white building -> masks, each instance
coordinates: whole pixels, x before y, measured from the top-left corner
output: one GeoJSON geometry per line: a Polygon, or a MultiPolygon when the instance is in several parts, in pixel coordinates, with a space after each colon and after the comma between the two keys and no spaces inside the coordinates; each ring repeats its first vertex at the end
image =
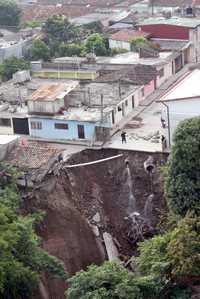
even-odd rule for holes
{"type": "Polygon", "coordinates": [[[163,134],[167,141],[167,146],[170,147],[172,143],[173,139],[173,135],[175,130],[180,122],[186,119],[198,116],[200,116],[200,70],[196,69],[188,73],[179,80],[158,102],[163,103],[162,118],[164,121],[165,125],[163,129],[163,134]]]}

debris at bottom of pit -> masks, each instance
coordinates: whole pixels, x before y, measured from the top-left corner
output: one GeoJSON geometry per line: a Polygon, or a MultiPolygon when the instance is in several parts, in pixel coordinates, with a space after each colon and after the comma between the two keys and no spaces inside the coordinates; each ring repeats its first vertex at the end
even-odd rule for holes
{"type": "Polygon", "coordinates": [[[137,242],[142,241],[147,237],[149,237],[153,235],[154,231],[153,229],[143,217],[137,212],[133,212],[127,217],[125,217],[126,222],[126,226],[125,230],[127,237],[128,241],[131,245],[135,245],[137,242]]]}

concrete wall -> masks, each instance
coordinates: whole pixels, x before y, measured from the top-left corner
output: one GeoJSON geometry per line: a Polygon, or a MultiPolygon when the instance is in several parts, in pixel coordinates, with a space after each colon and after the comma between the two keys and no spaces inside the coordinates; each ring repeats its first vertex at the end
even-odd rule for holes
{"type": "Polygon", "coordinates": [[[9,152],[13,149],[18,142],[18,139],[14,139],[16,140],[11,141],[8,143],[4,144],[0,144],[0,161],[3,161],[6,157],[9,152]]]}
{"type": "MultiPolygon", "coordinates": [[[[169,128],[170,128],[170,141],[172,144],[173,135],[176,128],[179,123],[184,120],[190,118],[197,116],[200,116],[200,98],[198,99],[182,100],[172,101],[166,102],[169,108],[169,120],[170,124],[169,128]]],[[[166,124],[168,123],[167,118],[167,111],[166,107],[163,106],[162,112],[162,116],[165,120],[166,124]]],[[[164,131],[168,144],[169,144],[169,140],[168,129],[167,127],[164,131]]]]}
{"type": "Polygon", "coordinates": [[[150,83],[144,86],[144,93],[145,97],[152,93],[155,89],[155,83],[153,79],[150,83]]]}
{"type": "Polygon", "coordinates": [[[198,28],[190,29],[189,34],[189,39],[191,42],[192,43],[190,51],[189,62],[199,62],[200,60],[200,26],[196,27],[198,28]]]}
{"type": "Polygon", "coordinates": [[[28,103],[28,109],[29,113],[49,113],[53,114],[57,113],[62,106],[64,106],[64,99],[60,99],[62,100],[50,101],[33,101],[29,100],[28,103]]]}
{"type": "MultiPolygon", "coordinates": [[[[13,135],[14,134],[13,129],[13,125],[12,118],[6,117],[9,118],[11,122],[11,126],[1,126],[0,124],[0,135],[13,135]]],[[[4,118],[6,118],[5,116],[4,118]]]]}
{"type": "Polygon", "coordinates": [[[164,76],[160,77],[162,76],[157,76],[156,85],[157,88],[169,78],[173,75],[172,61],[169,61],[169,62],[162,66],[157,67],[157,69],[158,71],[162,69],[163,67],[164,71],[164,76]]]}
{"type": "Polygon", "coordinates": [[[109,39],[109,47],[110,49],[117,48],[121,48],[126,50],[131,51],[131,46],[130,42],[121,41],[109,39]]]}
{"type": "Polygon", "coordinates": [[[145,98],[143,97],[142,96],[142,91],[141,91],[143,87],[138,87],[134,92],[129,95],[118,104],[114,109],[114,119],[115,121],[113,125],[112,116],[112,112],[110,115],[110,125],[111,127],[116,125],[124,118],[134,110],[134,108],[138,107],[139,103],[145,98]],[[133,96],[134,98],[134,106],[133,108],[132,102],[133,96]],[[120,110],[118,109],[119,107],[120,109],[120,110]],[[124,110],[124,114],[123,112],[124,110]]]}
{"type": "Polygon", "coordinates": [[[29,118],[29,126],[30,134],[32,137],[36,137],[55,140],[55,139],[60,140],[67,140],[78,139],[78,132],[77,125],[83,125],[84,127],[85,135],[85,139],[89,139],[90,140],[94,138],[95,127],[95,123],[86,122],[72,121],[66,121],[47,118],[43,119],[38,117],[33,117],[29,118]],[[42,123],[42,129],[40,130],[31,128],[31,121],[40,122],[42,123]],[[54,125],[56,124],[54,123],[61,123],[68,124],[68,129],[55,129],[54,125]]]}

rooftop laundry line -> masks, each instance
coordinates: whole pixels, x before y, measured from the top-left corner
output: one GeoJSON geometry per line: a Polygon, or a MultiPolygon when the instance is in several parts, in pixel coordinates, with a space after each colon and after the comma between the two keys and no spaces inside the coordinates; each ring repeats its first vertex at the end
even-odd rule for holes
{"type": "Polygon", "coordinates": [[[111,160],[113,160],[119,158],[123,156],[123,154],[120,154],[110,157],[98,160],[97,160],[90,162],[78,164],[70,165],[65,165],[64,168],[69,168],[82,167],[90,165],[92,165],[105,162],[111,160]]]}

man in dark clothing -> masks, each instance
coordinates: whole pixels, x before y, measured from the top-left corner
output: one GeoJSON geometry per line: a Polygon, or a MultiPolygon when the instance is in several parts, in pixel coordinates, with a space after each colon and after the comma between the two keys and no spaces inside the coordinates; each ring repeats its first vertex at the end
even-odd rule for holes
{"type": "Polygon", "coordinates": [[[123,131],[121,134],[122,144],[125,143],[126,143],[126,132],[123,131]]]}

